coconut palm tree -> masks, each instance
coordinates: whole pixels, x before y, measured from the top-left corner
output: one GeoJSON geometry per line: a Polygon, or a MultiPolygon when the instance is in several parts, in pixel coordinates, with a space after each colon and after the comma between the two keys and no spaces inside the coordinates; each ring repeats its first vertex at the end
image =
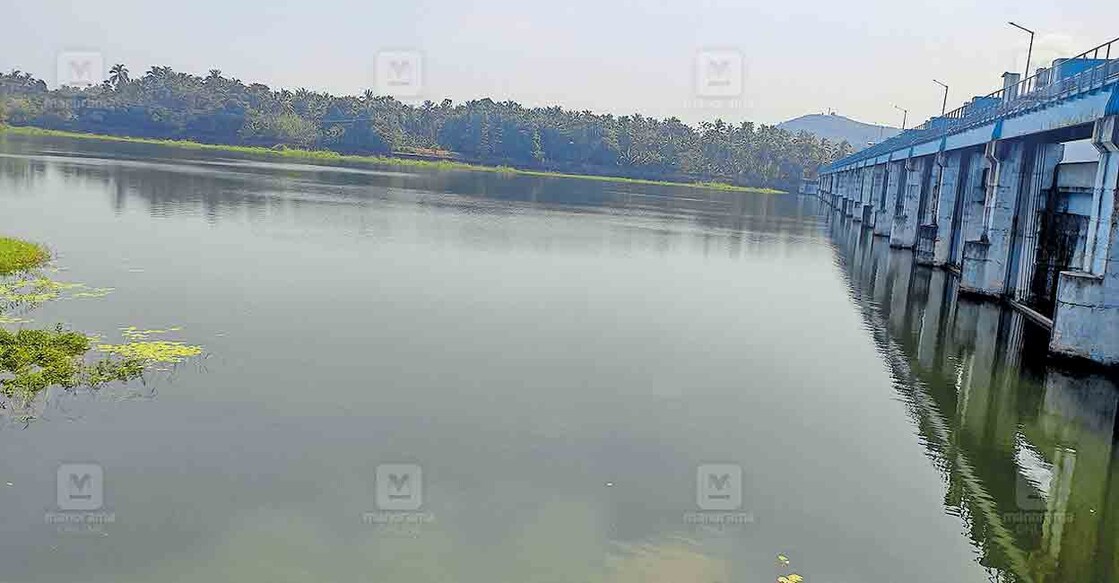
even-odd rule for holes
{"type": "Polygon", "coordinates": [[[123,64],[118,63],[112,66],[110,70],[110,76],[109,80],[115,88],[119,89],[124,85],[128,83],[130,79],[127,67],[123,64]]]}

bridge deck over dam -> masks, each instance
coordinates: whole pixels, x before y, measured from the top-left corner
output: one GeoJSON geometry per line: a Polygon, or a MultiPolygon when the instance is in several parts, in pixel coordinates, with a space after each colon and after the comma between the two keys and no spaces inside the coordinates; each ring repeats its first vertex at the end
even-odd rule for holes
{"type": "Polygon", "coordinates": [[[958,271],[962,292],[1006,300],[1052,330],[1050,352],[1119,366],[1119,233],[1116,191],[1119,186],[1119,43],[1117,39],[1076,56],[1056,60],[1023,81],[1018,74],[1004,73],[1002,88],[910,130],[820,168],[816,194],[844,216],[888,239],[893,247],[913,249],[919,263],[958,271]]]}

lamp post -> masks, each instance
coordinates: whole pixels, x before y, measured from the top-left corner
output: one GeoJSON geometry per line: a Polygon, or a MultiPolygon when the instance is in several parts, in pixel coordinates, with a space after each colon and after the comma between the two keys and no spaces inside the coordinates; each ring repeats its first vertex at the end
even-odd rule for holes
{"type": "Polygon", "coordinates": [[[894,108],[899,110],[903,112],[903,120],[901,130],[904,131],[906,127],[907,116],[908,114],[908,110],[904,108],[900,107],[896,105],[893,105],[894,108]]]}
{"type": "Polygon", "coordinates": [[[1030,38],[1025,71],[1023,75],[1023,80],[1029,77],[1030,68],[1032,53],[1032,47],[1034,40],[1035,32],[1031,30],[1013,22],[1007,22],[1012,26],[1021,30],[1029,34],[1030,38]]]}
{"type": "Polygon", "coordinates": [[[949,88],[946,84],[939,81],[940,80],[933,79],[934,83],[935,83],[943,87],[944,93],[942,104],[942,109],[941,116],[943,117],[946,112],[946,106],[949,88]]]}

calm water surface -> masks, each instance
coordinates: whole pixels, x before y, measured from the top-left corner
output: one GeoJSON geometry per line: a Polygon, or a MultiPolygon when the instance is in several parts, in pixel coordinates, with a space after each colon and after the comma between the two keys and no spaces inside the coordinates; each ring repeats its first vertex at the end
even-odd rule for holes
{"type": "Polygon", "coordinates": [[[0,421],[0,582],[244,581],[557,582],[767,582],[794,572],[811,581],[1108,581],[1119,571],[1119,455],[1116,448],[1116,387],[1106,379],[1046,364],[1043,332],[997,306],[958,298],[950,275],[913,266],[909,255],[840,222],[812,199],[480,173],[330,168],[235,159],[146,146],[0,137],[0,232],[49,243],[62,280],[115,289],[108,297],[54,301],[23,315],[44,326],[58,322],[117,341],[120,327],[181,328],[177,338],[204,345],[207,356],[123,387],[44,395],[30,424],[0,421]],[[93,463],[103,468],[105,525],[57,525],[56,471],[62,463],[93,463]],[[413,510],[378,506],[377,466],[405,463],[422,494],[413,510]],[[739,466],[726,482],[703,480],[705,463],[739,466]],[[723,487],[742,496],[721,506],[702,497],[723,487]]]}

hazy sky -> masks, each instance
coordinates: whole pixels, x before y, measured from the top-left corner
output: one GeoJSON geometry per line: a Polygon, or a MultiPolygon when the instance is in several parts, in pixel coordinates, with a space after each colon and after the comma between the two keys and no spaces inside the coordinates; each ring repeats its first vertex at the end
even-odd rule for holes
{"type": "Polygon", "coordinates": [[[302,1],[192,0],[172,3],[155,0],[77,1],[35,0],[4,7],[0,51],[0,70],[22,69],[54,83],[57,53],[69,50],[99,51],[107,65],[123,61],[136,77],[155,64],[203,75],[211,67],[247,82],[354,94],[375,86],[375,58],[379,51],[409,51],[422,56],[422,98],[463,100],[482,97],[623,114],[636,112],[657,117],[677,116],[689,122],[717,118],[771,123],[830,108],[859,120],[899,125],[901,114],[892,104],[910,109],[910,126],[940,111],[941,91],[931,80],[935,77],[950,84],[949,110],[971,96],[996,90],[1002,71],[1023,69],[1028,35],[1005,24],[1011,19],[1037,31],[1033,64],[1076,53],[1119,36],[1119,1],[1103,0],[1068,2],[943,0],[926,6],[902,0],[786,0],[761,3],[723,0],[564,0],[560,2],[435,0],[370,1],[326,0],[302,1]],[[701,98],[696,95],[697,53],[708,50],[741,55],[744,71],[741,97],[701,98]]]}

